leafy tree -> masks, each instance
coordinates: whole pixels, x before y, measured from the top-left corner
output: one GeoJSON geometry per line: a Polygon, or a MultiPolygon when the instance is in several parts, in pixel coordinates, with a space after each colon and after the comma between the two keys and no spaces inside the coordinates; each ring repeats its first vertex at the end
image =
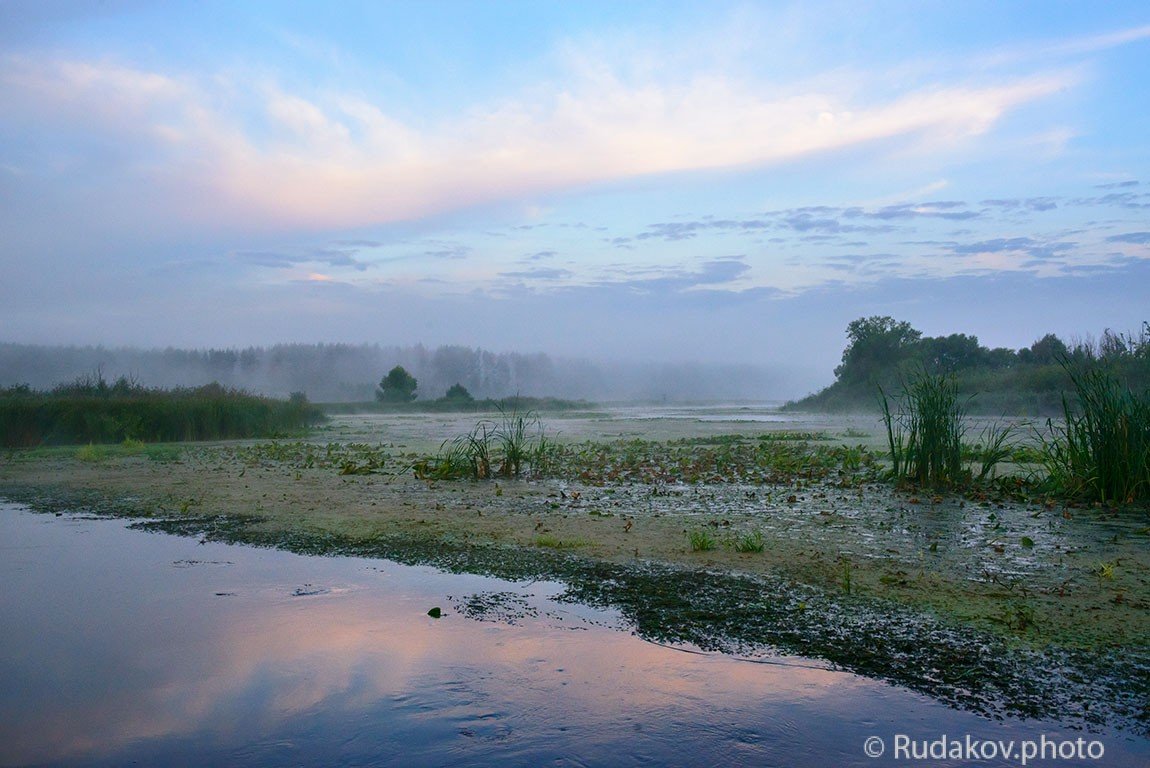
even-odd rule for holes
{"type": "Polygon", "coordinates": [[[468,390],[460,383],[456,383],[447,389],[444,399],[451,401],[469,403],[474,402],[474,398],[468,390]]]}
{"type": "Polygon", "coordinates": [[[1017,354],[1013,349],[1002,347],[998,347],[984,351],[984,364],[991,369],[1002,369],[1011,367],[1017,360],[1017,354]]]}
{"type": "Polygon", "coordinates": [[[1070,351],[1065,343],[1056,334],[1050,333],[1038,340],[1028,349],[1019,350],[1019,361],[1040,365],[1051,365],[1069,357],[1070,351]]]}
{"type": "Polygon", "coordinates": [[[941,373],[951,373],[959,370],[976,367],[984,362],[985,351],[979,344],[977,337],[963,334],[952,334],[948,336],[922,338],[918,345],[920,355],[926,370],[941,373]]]}
{"type": "Polygon", "coordinates": [[[921,332],[913,328],[908,322],[895,320],[888,316],[873,316],[868,318],[861,318],[850,323],[847,328],[848,344],[842,355],[842,364],[835,369],[835,376],[845,384],[865,383],[896,370],[899,364],[909,357],[915,345],[921,337],[921,332]]]}
{"type": "Polygon", "coordinates": [[[376,392],[376,399],[383,402],[410,402],[416,398],[417,379],[401,366],[397,365],[382,379],[376,392]]]}

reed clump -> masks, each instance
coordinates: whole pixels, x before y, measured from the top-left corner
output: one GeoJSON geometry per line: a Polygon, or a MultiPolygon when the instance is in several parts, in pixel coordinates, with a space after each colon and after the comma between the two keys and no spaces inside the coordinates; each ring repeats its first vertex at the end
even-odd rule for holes
{"type": "Polygon", "coordinates": [[[894,400],[894,408],[886,392],[880,387],[880,404],[887,435],[893,476],[896,480],[911,482],[921,486],[946,487],[970,479],[963,467],[963,447],[965,402],[960,399],[956,382],[953,376],[920,372],[908,376],[899,395],[894,400]]]}
{"type": "Polygon", "coordinates": [[[553,444],[547,439],[545,427],[535,411],[520,412],[517,408],[500,405],[498,420],[486,419],[479,421],[471,432],[444,442],[436,456],[419,462],[414,466],[415,475],[421,479],[466,479],[481,480],[495,477],[516,478],[529,469],[539,472],[547,465],[553,444]]]}
{"type": "Polygon", "coordinates": [[[1100,365],[1083,368],[1064,363],[1074,385],[1074,399],[1063,396],[1063,420],[1059,424],[1048,418],[1046,433],[1041,435],[1041,461],[1046,473],[1046,482],[1052,491],[1071,498],[1104,503],[1132,503],[1150,498],[1150,390],[1137,394],[1100,365]]]}
{"type": "Polygon", "coordinates": [[[30,447],[45,445],[122,443],[126,441],[169,442],[280,436],[304,429],[323,419],[323,413],[299,392],[287,400],[278,400],[224,387],[216,383],[194,388],[163,389],[146,387],[123,378],[110,384],[100,376],[89,376],[44,392],[21,386],[0,390],[0,442],[6,447],[30,447]]]}

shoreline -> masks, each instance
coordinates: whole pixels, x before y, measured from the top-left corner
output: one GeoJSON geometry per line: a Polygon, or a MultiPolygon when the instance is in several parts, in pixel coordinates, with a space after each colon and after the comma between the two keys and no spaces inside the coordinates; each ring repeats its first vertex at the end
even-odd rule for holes
{"type": "Polygon", "coordinates": [[[316,462],[322,446],[275,444],[182,446],[177,461],[155,461],[142,456],[113,456],[90,462],[61,455],[11,456],[0,465],[0,496],[45,512],[66,509],[142,519],[136,525],[166,532],[323,555],[359,555],[517,579],[561,580],[573,601],[613,606],[646,638],[728,652],[810,656],[846,670],[887,680],[984,714],[1050,717],[1150,732],[1150,713],[1145,708],[1150,682],[1150,613],[1144,512],[1058,509],[1000,499],[918,498],[878,485],[797,478],[786,484],[701,483],[697,484],[583,483],[568,480],[422,481],[401,470],[404,458],[396,456],[394,473],[339,474],[339,450],[316,462]],[[737,536],[755,530],[763,536],[763,552],[736,552],[737,536]],[[688,535],[701,529],[715,541],[714,551],[692,551],[688,535]],[[1118,563],[1107,576],[1091,574],[1100,557],[1118,563]]]}

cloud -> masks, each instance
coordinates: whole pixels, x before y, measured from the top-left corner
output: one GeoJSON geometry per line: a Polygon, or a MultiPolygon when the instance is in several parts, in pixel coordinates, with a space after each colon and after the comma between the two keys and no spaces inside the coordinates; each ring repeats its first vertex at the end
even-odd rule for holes
{"type": "Polygon", "coordinates": [[[1101,206],[1114,207],[1133,210],[1141,210],[1150,208],[1150,193],[1118,192],[1113,192],[1106,195],[1090,197],[1076,198],[1069,202],[1074,205],[1086,207],[1101,206]]]}
{"type": "Polygon", "coordinates": [[[471,247],[460,244],[443,244],[442,247],[434,248],[423,252],[422,256],[436,259],[459,260],[466,259],[472,251],[471,247]]]}
{"type": "Polygon", "coordinates": [[[748,274],[752,268],[739,257],[731,257],[705,261],[695,270],[652,268],[638,270],[628,269],[619,270],[618,276],[606,278],[592,283],[590,287],[601,289],[609,289],[635,295],[669,295],[694,293],[700,291],[719,290],[719,286],[727,286],[719,291],[725,294],[733,293],[731,283],[748,274]]]}
{"type": "Polygon", "coordinates": [[[569,270],[558,268],[539,268],[531,270],[513,271],[500,273],[500,277],[507,278],[513,278],[535,280],[558,280],[570,277],[573,273],[569,270]]]}
{"type": "Polygon", "coordinates": [[[886,206],[875,211],[864,212],[860,215],[881,220],[923,218],[935,218],[951,220],[967,220],[977,218],[980,213],[969,210],[956,210],[965,207],[965,203],[948,201],[946,202],[910,203],[886,206]]]}
{"type": "Polygon", "coordinates": [[[273,268],[291,268],[301,264],[324,264],[335,267],[347,267],[362,271],[366,270],[366,264],[354,258],[358,251],[354,249],[322,248],[311,248],[299,250],[246,250],[233,252],[232,257],[242,262],[257,266],[273,268]]]}
{"type": "Polygon", "coordinates": [[[1150,232],[1144,231],[1132,232],[1106,237],[1107,242],[1136,244],[1141,245],[1150,245],[1150,232]]]}
{"type": "Polygon", "coordinates": [[[420,219],[471,206],[647,175],[713,169],[763,166],[886,140],[951,142],[982,134],[1007,112],[1068,87],[1075,78],[1062,74],[1002,78],[979,85],[938,84],[881,98],[868,98],[852,86],[783,94],[777,87],[732,75],[688,73],[663,80],[623,75],[598,62],[588,62],[555,81],[538,83],[518,94],[472,106],[429,125],[406,122],[369,94],[345,94],[333,89],[297,94],[268,81],[252,82],[223,73],[197,75],[152,71],[115,62],[10,56],[0,60],[0,100],[7,105],[0,123],[35,131],[41,144],[67,151],[79,120],[91,141],[115,148],[126,156],[119,178],[107,178],[103,191],[159,198],[172,217],[245,229],[279,227],[310,229],[365,226],[420,219]]]}

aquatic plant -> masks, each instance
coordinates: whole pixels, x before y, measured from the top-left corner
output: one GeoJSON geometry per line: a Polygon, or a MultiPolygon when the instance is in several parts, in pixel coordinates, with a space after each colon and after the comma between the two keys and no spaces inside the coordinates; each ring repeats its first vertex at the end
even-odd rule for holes
{"type": "Polygon", "coordinates": [[[896,401],[897,408],[892,412],[890,399],[883,388],[879,387],[880,402],[892,466],[892,476],[897,480],[908,480],[922,486],[946,487],[963,479],[962,454],[962,438],[964,434],[964,403],[960,401],[954,376],[919,371],[908,376],[896,401]]]}
{"type": "Polygon", "coordinates": [[[707,531],[702,529],[698,529],[689,532],[688,536],[690,545],[692,551],[710,551],[716,549],[717,543],[713,535],[707,531]]]}
{"type": "Polygon", "coordinates": [[[502,449],[501,463],[499,468],[500,474],[507,477],[518,476],[532,451],[531,442],[534,434],[541,431],[541,422],[537,414],[531,411],[521,412],[513,407],[509,408],[499,407],[501,423],[495,431],[495,436],[502,449]]]}
{"type": "Polygon", "coordinates": [[[733,546],[736,551],[742,553],[754,553],[763,552],[765,545],[764,537],[761,531],[755,531],[753,532],[744,534],[738,537],[734,541],[733,546]]]}
{"type": "Polygon", "coordinates": [[[513,407],[500,407],[500,421],[480,420],[470,433],[445,441],[436,456],[418,461],[413,467],[416,475],[422,479],[488,479],[497,474],[504,477],[516,477],[535,462],[544,463],[553,452],[551,445],[546,438],[545,429],[539,416],[533,412],[521,412],[513,407]]]}
{"type": "Polygon", "coordinates": [[[1129,503],[1150,497],[1150,390],[1139,396],[1118,381],[1115,376],[1098,364],[1083,369],[1066,362],[1065,366],[1074,384],[1075,404],[1063,397],[1064,420],[1060,425],[1048,418],[1046,434],[1041,434],[1041,458],[1050,490],[1066,496],[1109,503],[1129,503]]]}
{"type": "Polygon", "coordinates": [[[1013,425],[1000,422],[992,422],[983,429],[978,442],[968,453],[979,463],[980,470],[978,476],[979,481],[989,478],[998,464],[1012,458],[1016,451],[1016,431],[1013,425]]]}

